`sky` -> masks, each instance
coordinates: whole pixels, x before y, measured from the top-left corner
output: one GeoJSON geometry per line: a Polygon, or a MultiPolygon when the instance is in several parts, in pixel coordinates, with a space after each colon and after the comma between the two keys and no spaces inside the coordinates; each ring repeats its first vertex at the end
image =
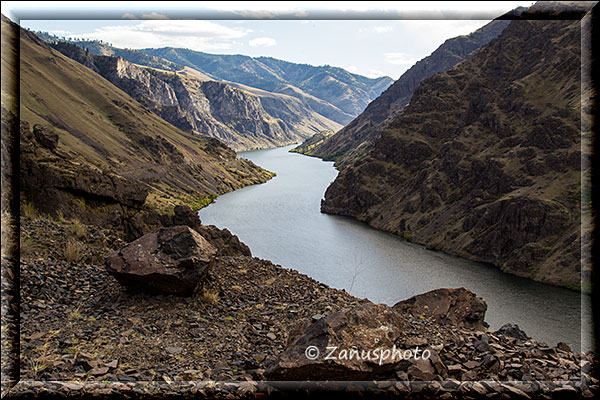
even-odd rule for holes
{"type": "Polygon", "coordinates": [[[100,39],[117,47],[137,49],[152,47],[179,47],[216,54],[242,54],[252,56],[268,56],[292,62],[316,65],[332,65],[372,78],[386,75],[396,79],[416,62],[430,54],[447,39],[472,32],[496,17],[519,6],[529,6],[533,3],[523,1],[489,2],[275,2],[270,3],[208,2],[9,2],[2,1],[2,13],[27,28],[71,38],[100,39]]]}

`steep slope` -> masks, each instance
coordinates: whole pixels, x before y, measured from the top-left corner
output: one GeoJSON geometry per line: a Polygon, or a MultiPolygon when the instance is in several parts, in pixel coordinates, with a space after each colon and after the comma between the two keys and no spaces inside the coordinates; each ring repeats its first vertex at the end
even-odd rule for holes
{"type": "Polygon", "coordinates": [[[347,123],[360,113],[365,107],[393,82],[392,78],[386,77],[372,79],[350,73],[340,68],[328,66],[315,66],[292,63],[267,57],[254,58],[241,55],[217,55],[177,48],[142,49],[147,54],[158,57],[202,71],[218,79],[239,83],[271,92],[287,94],[302,99],[305,93],[332,105],[327,107],[322,103],[323,110],[314,110],[340,124],[347,123]]]}
{"type": "MultiPolygon", "coordinates": [[[[142,219],[140,213],[145,210],[165,211],[172,208],[174,204],[182,203],[198,208],[209,203],[215,196],[247,185],[266,181],[273,175],[246,160],[237,158],[235,153],[215,139],[192,136],[169,124],[92,70],[62,55],[35,36],[2,17],[3,30],[20,37],[20,57],[21,188],[24,198],[43,213],[78,217],[84,222],[110,226],[136,220],[141,225],[152,222],[142,219]]],[[[3,106],[3,124],[14,126],[20,122],[3,106]]]]}
{"type": "MultiPolygon", "coordinates": [[[[302,108],[296,105],[294,109],[283,114],[277,110],[275,115],[284,117],[285,121],[267,112],[263,106],[263,99],[248,90],[241,90],[231,85],[215,81],[200,72],[193,72],[187,67],[182,68],[181,73],[145,68],[133,64],[120,57],[97,55],[74,44],[58,40],[53,46],[58,51],[90,68],[104,77],[170,123],[190,133],[202,134],[218,138],[236,150],[246,150],[256,148],[281,146],[296,142],[317,132],[338,125],[312,112],[298,112],[302,108]]],[[[290,100],[279,98],[276,103],[290,104],[290,100]]],[[[272,99],[265,99],[264,103],[273,104],[272,99]]],[[[268,107],[272,111],[277,107],[268,107]]]]}
{"type": "Polygon", "coordinates": [[[580,247],[589,248],[589,232],[581,233],[580,213],[589,213],[589,192],[581,193],[581,160],[591,156],[581,152],[582,144],[592,139],[589,126],[580,131],[581,98],[590,97],[588,92],[580,93],[580,41],[581,29],[579,20],[517,20],[511,22],[497,39],[474,53],[452,69],[427,79],[417,88],[403,114],[391,121],[369,152],[345,167],[327,190],[321,208],[323,212],[352,216],[369,223],[372,227],[388,231],[435,249],[499,266],[504,271],[541,281],[575,287],[579,286],[582,261],[584,274],[590,274],[590,265],[580,258],[580,247]],[[580,210],[580,198],[585,209],[580,210]]]}
{"type": "Polygon", "coordinates": [[[308,155],[336,161],[336,166],[340,167],[367,151],[378,137],[387,124],[401,113],[409,102],[416,87],[425,79],[439,72],[445,71],[457,64],[475,50],[488,43],[499,35],[510,21],[493,21],[469,35],[456,37],[446,41],[429,56],[421,60],[408,70],[393,84],[367,107],[360,115],[342,129],[319,145],[311,147],[307,150],[307,145],[299,146],[296,151],[308,155]]]}

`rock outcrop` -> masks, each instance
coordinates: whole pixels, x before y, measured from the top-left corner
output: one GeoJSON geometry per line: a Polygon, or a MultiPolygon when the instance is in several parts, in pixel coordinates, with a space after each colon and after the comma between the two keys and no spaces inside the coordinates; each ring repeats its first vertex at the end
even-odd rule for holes
{"type": "Polygon", "coordinates": [[[53,130],[43,126],[37,123],[33,128],[33,134],[36,140],[44,147],[50,150],[55,150],[58,144],[59,137],[57,133],[53,130]]]}
{"type": "Polygon", "coordinates": [[[401,315],[386,305],[368,303],[352,309],[331,314],[314,322],[310,320],[303,321],[290,330],[286,349],[265,374],[269,380],[291,380],[295,381],[308,380],[337,380],[348,381],[357,380],[362,381],[389,374],[399,362],[390,358],[380,364],[376,355],[365,361],[359,356],[361,352],[372,351],[376,348],[391,349],[401,336],[405,323],[401,315]],[[334,348],[348,352],[354,348],[358,353],[353,357],[344,357],[332,359],[327,357],[334,348]]]}
{"type": "Polygon", "coordinates": [[[172,217],[172,225],[176,226],[179,225],[187,226],[191,228],[196,228],[201,226],[201,221],[199,217],[197,212],[195,212],[188,206],[180,205],[174,206],[174,214],[172,217]]]}
{"type": "MultiPolygon", "coordinates": [[[[341,311],[317,320],[305,320],[291,328],[286,349],[270,367],[266,374],[271,380],[319,380],[366,381],[376,379],[390,379],[402,377],[426,381],[448,377],[448,370],[439,357],[439,338],[431,337],[429,329],[415,330],[415,321],[424,320],[436,324],[438,328],[446,326],[450,329],[466,329],[473,332],[484,331],[487,326],[484,320],[487,307],[485,301],[466,289],[437,289],[400,302],[392,307],[366,302],[354,308],[341,311]],[[424,358],[422,350],[426,350],[424,358]]],[[[487,342],[482,341],[478,346],[487,349],[487,342]]]]}
{"type": "Polygon", "coordinates": [[[481,330],[485,330],[488,326],[484,319],[487,306],[485,301],[472,292],[464,288],[454,289],[449,289],[444,288],[430,291],[396,303],[393,307],[397,312],[404,313],[409,313],[415,317],[421,317],[430,318],[442,324],[447,324],[470,329],[481,330]]]}
{"type": "MultiPolygon", "coordinates": [[[[590,388],[598,382],[589,376],[592,365],[589,356],[573,354],[565,343],[559,343],[555,348],[537,342],[509,323],[495,333],[488,332],[483,321],[485,303],[474,294],[464,289],[440,289],[403,301],[392,307],[377,305],[365,300],[361,303],[318,319],[305,320],[290,328],[286,348],[267,368],[265,375],[270,381],[343,381],[346,386],[350,380],[355,391],[367,383],[375,381],[377,386],[414,395],[416,388],[428,387],[431,398],[463,398],[473,396],[519,396],[523,398],[542,398],[564,394],[591,396],[590,388]],[[466,323],[474,320],[482,321],[478,324],[466,323]],[[578,388],[576,382],[585,382],[578,388]],[[509,382],[518,382],[513,387],[509,382]]],[[[274,382],[275,387],[286,387],[284,382],[274,382]]]]}
{"type": "MultiPolygon", "coordinates": [[[[589,89],[582,93],[580,78],[580,44],[582,25],[580,21],[566,20],[540,21],[533,18],[511,21],[501,35],[448,71],[433,76],[420,84],[402,114],[388,123],[386,129],[368,152],[343,168],[326,192],[321,208],[323,212],[352,216],[370,225],[432,248],[474,260],[493,264],[507,272],[545,282],[576,288],[590,276],[591,263],[581,256],[581,249],[590,249],[590,234],[581,232],[581,215],[590,212],[588,191],[582,191],[589,153],[590,127],[580,123],[581,112],[588,113],[590,109],[581,107],[581,98],[589,98],[589,89]]],[[[528,11],[532,16],[543,4],[528,11]]]]}
{"type": "Polygon", "coordinates": [[[197,232],[185,226],[177,226],[169,228],[163,228],[154,233],[147,234],[129,244],[106,258],[106,270],[112,275],[123,285],[133,290],[141,291],[153,294],[190,294],[196,289],[208,272],[209,267],[217,252],[215,248],[197,232]]]}
{"type": "Polygon", "coordinates": [[[370,101],[374,99],[392,83],[392,79],[388,77],[370,78],[350,73],[338,67],[327,66],[315,66],[288,62],[268,57],[250,57],[242,55],[221,55],[204,53],[187,49],[168,48],[143,49],[143,53],[166,59],[172,62],[185,65],[224,81],[234,82],[274,93],[281,93],[300,99],[320,114],[340,124],[347,123],[364,109],[370,101]]]}
{"type": "Polygon", "coordinates": [[[525,332],[519,328],[519,326],[515,324],[507,323],[500,327],[494,334],[507,336],[512,337],[517,339],[526,340],[529,338],[525,332]]]}

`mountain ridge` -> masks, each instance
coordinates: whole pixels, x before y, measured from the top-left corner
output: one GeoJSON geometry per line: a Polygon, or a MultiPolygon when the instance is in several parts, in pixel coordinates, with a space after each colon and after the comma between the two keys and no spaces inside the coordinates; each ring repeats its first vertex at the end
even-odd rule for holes
{"type": "MultiPolygon", "coordinates": [[[[362,113],[334,135],[314,147],[310,141],[297,147],[294,151],[304,154],[318,157],[330,161],[336,161],[336,167],[340,167],[366,152],[377,138],[379,134],[392,119],[400,114],[408,103],[415,89],[423,80],[435,74],[449,69],[461,61],[472,52],[483,46],[500,34],[510,21],[506,20],[497,20],[489,23],[468,35],[463,35],[448,39],[431,54],[419,61],[409,69],[377,98],[368,105],[362,113]]],[[[524,10],[519,8],[516,12],[524,10]]]]}
{"type": "Polygon", "coordinates": [[[373,79],[350,73],[338,67],[324,66],[313,66],[306,64],[298,64],[269,57],[253,57],[242,55],[221,55],[211,54],[185,49],[169,47],[155,49],[141,49],[144,53],[161,58],[196,69],[222,80],[237,82],[272,92],[283,93],[286,83],[294,86],[309,94],[332,104],[348,115],[344,118],[338,117],[334,121],[343,124],[348,122],[367,106],[368,102],[377,97],[393,80],[387,76],[373,79]],[[284,76],[290,76],[288,81],[284,76]],[[374,87],[368,87],[370,82],[374,87]]]}
{"type": "Polygon", "coordinates": [[[215,81],[199,72],[191,72],[184,67],[180,70],[175,72],[139,66],[120,57],[97,55],[74,44],[60,41],[52,44],[53,48],[99,73],[162,118],[183,130],[195,134],[202,134],[218,138],[236,150],[246,150],[267,147],[275,147],[295,143],[312,134],[324,129],[336,129],[338,125],[313,112],[303,109],[297,100],[279,95],[256,94],[247,88],[239,88],[234,85],[215,81]]]}
{"type": "Polygon", "coordinates": [[[523,19],[511,22],[497,38],[446,72],[439,73],[421,82],[403,113],[390,122],[370,150],[342,168],[339,175],[327,190],[321,208],[323,212],[351,216],[368,223],[375,228],[391,232],[433,249],[498,266],[504,271],[543,282],[578,288],[582,277],[587,281],[590,276],[590,261],[581,258],[581,252],[590,247],[589,232],[581,232],[580,215],[589,212],[589,193],[581,191],[581,160],[591,156],[581,152],[581,142],[590,140],[589,126],[580,134],[581,99],[590,93],[580,93],[580,22],[567,20],[538,21],[523,19]]]}

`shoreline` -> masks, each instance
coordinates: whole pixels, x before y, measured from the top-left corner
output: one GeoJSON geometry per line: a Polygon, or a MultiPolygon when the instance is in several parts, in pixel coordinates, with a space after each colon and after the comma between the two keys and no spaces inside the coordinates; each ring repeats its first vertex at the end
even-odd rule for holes
{"type": "MultiPolygon", "coordinates": [[[[418,245],[428,250],[441,253],[462,259],[490,265],[504,273],[515,276],[532,280],[532,281],[567,289],[585,295],[592,296],[593,288],[591,281],[587,286],[583,284],[584,280],[582,276],[579,287],[573,287],[572,285],[556,283],[534,279],[527,275],[521,275],[508,271],[504,270],[500,267],[489,261],[484,260],[466,253],[449,252],[438,248],[435,244],[421,242],[413,239],[405,237],[388,230],[378,228],[371,225],[368,221],[358,218],[355,216],[342,213],[331,212],[323,211],[321,207],[321,213],[343,217],[347,217],[364,224],[372,229],[384,232],[404,241],[418,245]]],[[[290,152],[299,154],[305,156],[319,159],[324,162],[333,162],[335,165],[335,160],[326,160],[319,156],[290,151],[290,152]]],[[[334,168],[339,172],[340,171],[334,164],[334,168]]]]}

